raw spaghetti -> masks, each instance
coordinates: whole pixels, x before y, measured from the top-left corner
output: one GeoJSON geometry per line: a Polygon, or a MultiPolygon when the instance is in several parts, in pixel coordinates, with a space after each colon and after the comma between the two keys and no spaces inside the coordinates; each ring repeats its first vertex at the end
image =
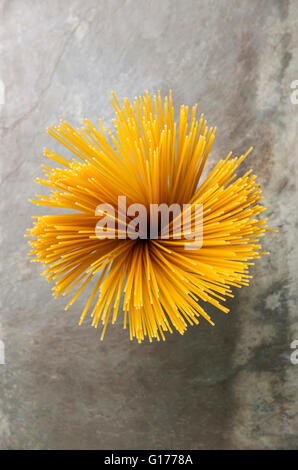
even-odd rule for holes
{"type": "Polygon", "coordinates": [[[56,298],[78,288],[66,308],[75,301],[91,280],[95,277],[95,285],[80,318],[80,325],[89,310],[95,327],[102,323],[101,339],[103,339],[109,320],[114,324],[119,315],[124,326],[129,328],[130,339],[136,338],[140,343],[145,337],[165,340],[165,332],[175,329],[183,335],[188,325],[198,324],[200,316],[214,324],[203,305],[208,302],[227,314],[229,309],[222,304],[227,297],[233,297],[232,287],[248,286],[250,277],[248,268],[262,254],[259,239],[267,230],[267,219],[261,219],[257,216],[266,209],[260,204],[261,190],[251,170],[237,178],[236,171],[251,149],[239,157],[228,156],[218,162],[205,180],[201,182],[201,175],[213,142],[216,129],[208,126],[203,114],[196,120],[197,105],[193,107],[190,114],[187,106],[181,106],[178,125],[175,121],[171,91],[162,104],[160,93],[152,99],[146,91],[144,96],[135,99],[133,107],[126,97],[122,108],[113,93],[112,102],[116,115],[114,133],[109,129],[105,132],[100,120],[98,129],[88,120],[83,120],[84,126],[76,130],[63,120],[58,127],[53,126],[48,129],[49,134],[71,151],[74,157],[71,161],[45,148],[44,155],[62,166],[58,168],[43,165],[45,178],[37,178],[37,182],[52,188],[49,196],[38,195],[31,201],[41,206],[76,210],[71,213],[39,216],[27,236],[33,236],[31,255],[47,267],[43,273],[49,282],[54,281],[53,294],[56,298]],[[202,204],[204,212],[203,225],[203,247],[197,250],[184,250],[184,240],[174,240],[172,223],[169,239],[129,240],[109,239],[99,240],[94,231],[99,217],[94,214],[99,203],[107,203],[116,208],[118,195],[126,195],[128,205],[138,201],[148,207],[152,203],[202,204]]]}

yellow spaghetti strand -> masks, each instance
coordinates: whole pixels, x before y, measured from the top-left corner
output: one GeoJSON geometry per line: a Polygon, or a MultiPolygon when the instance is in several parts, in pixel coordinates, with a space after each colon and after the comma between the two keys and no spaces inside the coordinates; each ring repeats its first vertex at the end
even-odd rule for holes
{"type": "Polygon", "coordinates": [[[94,286],[80,319],[80,325],[91,308],[92,326],[102,325],[101,340],[109,323],[115,323],[118,318],[129,331],[130,339],[136,338],[138,342],[165,339],[165,332],[184,334],[188,325],[198,324],[200,317],[214,324],[208,313],[208,303],[227,314],[229,310],[224,304],[227,297],[233,297],[233,287],[248,286],[250,278],[249,268],[262,253],[259,239],[267,232],[276,232],[267,228],[267,220],[259,217],[265,209],[261,204],[261,190],[251,169],[239,178],[236,171],[253,148],[237,158],[229,154],[218,162],[202,182],[202,176],[215,136],[216,128],[209,127],[202,113],[197,120],[197,104],[191,110],[186,106],[181,106],[178,115],[180,120],[175,121],[172,92],[162,101],[160,92],[152,98],[146,90],[144,96],[136,97],[132,105],[126,97],[122,107],[113,92],[111,101],[115,112],[114,131],[103,128],[100,120],[98,129],[86,118],[81,129],[75,129],[65,121],[48,129],[49,134],[74,155],[71,160],[48,149],[44,149],[44,155],[54,166],[43,165],[44,176],[34,181],[51,189],[47,195],[36,195],[31,201],[39,206],[52,207],[67,212],[34,217],[33,226],[26,235],[34,238],[30,241],[32,260],[45,264],[44,275],[49,282],[54,282],[53,295],[57,297],[76,290],[65,309],[69,308],[94,279],[94,286]],[[174,216],[161,228],[157,239],[129,239],[128,227],[133,218],[118,212],[118,196],[125,196],[127,205],[141,203],[149,210],[150,204],[189,204],[188,209],[183,209],[182,214],[187,220],[181,231],[181,238],[176,237],[174,216]],[[185,242],[195,223],[194,209],[198,203],[203,207],[203,241],[200,249],[185,250],[185,242]],[[106,227],[101,238],[96,231],[97,224],[104,215],[111,225],[106,227]],[[107,204],[116,209],[114,215],[95,212],[99,204],[107,204]],[[167,228],[169,239],[162,236],[167,228]]]}

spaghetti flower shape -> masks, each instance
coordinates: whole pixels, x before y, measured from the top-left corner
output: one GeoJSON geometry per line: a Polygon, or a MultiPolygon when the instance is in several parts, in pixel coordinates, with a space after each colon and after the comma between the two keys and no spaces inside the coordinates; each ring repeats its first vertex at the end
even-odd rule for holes
{"type": "Polygon", "coordinates": [[[208,128],[203,115],[197,117],[197,105],[189,112],[188,106],[181,106],[177,125],[175,120],[171,91],[162,104],[160,93],[152,99],[146,91],[144,96],[135,99],[133,107],[126,98],[122,107],[113,93],[112,103],[115,110],[114,133],[109,129],[105,132],[100,120],[98,129],[87,119],[83,120],[84,127],[76,130],[63,120],[58,127],[52,126],[47,132],[73,154],[72,161],[45,148],[44,155],[55,162],[56,169],[43,164],[45,176],[35,181],[52,188],[48,196],[37,195],[33,202],[40,206],[59,208],[59,214],[39,216],[30,231],[33,260],[42,262],[46,268],[43,273],[49,282],[54,281],[53,296],[65,295],[74,289],[75,293],[65,309],[74,302],[91,281],[90,297],[81,315],[80,325],[89,310],[95,327],[102,323],[101,340],[109,322],[114,323],[119,317],[125,328],[129,327],[130,339],[136,338],[140,343],[145,337],[165,340],[165,332],[177,329],[182,335],[189,325],[198,324],[201,316],[214,325],[208,313],[208,302],[225,313],[229,311],[224,305],[225,297],[233,297],[232,288],[249,285],[249,265],[262,254],[259,239],[267,230],[266,219],[261,219],[258,215],[266,209],[260,204],[261,190],[251,170],[237,178],[236,170],[251,150],[240,156],[232,158],[231,153],[217,163],[203,182],[201,176],[215,136],[215,128],[208,128]],[[119,212],[119,197],[124,198],[127,206],[140,204],[149,211],[150,207],[180,205],[183,215],[190,214],[179,239],[175,230],[176,216],[171,213],[166,224],[159,218],[155,237],[147,230],[142,235],[129,237],[133,217],[119,212]],[[203,208],[201,245],[186,250],[185,240],[192,231],[195,223],[192,209],[198,206],[203,208]],[[100,236],[97,232],[98,222],[107,221],[100,236]],[[103,208],[114,208],[115,212],[110,214],[103,208]],[[168,237],[163,236],[168,227],[168,237]]]}

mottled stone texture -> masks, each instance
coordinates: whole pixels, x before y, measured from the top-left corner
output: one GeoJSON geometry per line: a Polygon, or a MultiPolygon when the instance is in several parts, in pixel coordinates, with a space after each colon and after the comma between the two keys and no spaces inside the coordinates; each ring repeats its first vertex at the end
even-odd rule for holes
{"type": "Polygon", "coordinates": [[[216,448],[237,449],[292,449],[298,447],[298,366],[290,363],[290,343],[298,337],[297,288],[297,152],[296,139],[298,106],[291,103],[291,82],[298,78],[297,43],[298,1],[237,1],[141,0],[135,1],[59,0],[43,1],[1,0],[0,57],[0,79],[5,88],[5,103],[0,100],[1,168],[1,339],[5,344],[6,365],[0,365],[0,448],[5,449],[129,449],[212,449],[216,448]],[[42,147],[59,148],[46,133],[46,127],[63,117],[77,127],[85,116],[94,121],[100,116],[109,125],[113,112],[109,99],[111,90],[131,98],[145,90],[167,92],[170,87],[173,91],[176,105],[198,102],[199,108],[218,129],[209,167],[231,150],[239,154],[253,144],[254,150],[242,168],[255,170],[262,185],[271,226],[280,230],[278,234],[268,234],[263,246],[273,253],[257,262],[252,271],[254,278],[250,287],[239,290],[230,304],[231,313],[227,316],[210,308],[216,328],[202,322],[184,335],[168,335],[166,343],[142,344],[130,343],[120,324],[110,327],[103,343],[88,321],[80,329],[77,324],[86,296],[64,313],[65,298],[55,301],[45,280],[39,276],[43,267],[28,262],[28,247],[23,235],[37,211],[26,199],[41,190],[32,180],[41,173],[42,147]]]}

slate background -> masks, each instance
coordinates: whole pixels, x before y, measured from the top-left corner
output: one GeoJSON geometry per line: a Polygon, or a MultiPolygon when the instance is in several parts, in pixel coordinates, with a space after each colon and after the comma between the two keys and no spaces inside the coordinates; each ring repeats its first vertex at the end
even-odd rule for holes
{"type": "Polygon", "coordinates": [[[298,447],[297,389],[298,366],[290,362],[290,343],[298,337],[297,308],[297,149],[296,141],[298,106],[291,103],[291,82],[298,79],[297,42],[298,1],[165,0],[159,1],[86,0],[42,1],[0,0],[0,78],[5,88],[5,103],[0,105],[1,161],[1,294],[0,340],[4,341],[6,365],[0,365],[0,448],[5,449],[223,449],[293,449],[298,447]],[[243,167],[254,169],[262,185],[271,226],[280,230],[278,234],[268,234],[263,247],[273,253],[258,261],[252,270],[254,277],[250,287],[239,290],[230,305],[232,313],[228,316],[210,309],[216,322],[215,329],[203,322],[183,335],[169,335],[165,343],[144,344],[130,343],[120,324],[110,328],[103,343],[87,320],[80,329],[77,324],[85,297],[64,313],[64,299],[53,300],[48,284],[39,275],[43,267],[28,262],[28,247],[23,235],[37,210],[26,200],[40,190],[32,179],[41,174],[42,147],[59,148],[46,133],[46,127],[62,118],[78,127],[85,116],[94,121],[101,116],[106,126],[114,115],[109,99],[112,88],[119,97],[133,98],[144,91],[167,93],[170,87],[173,91],[176,106],[198,102],[199,108],[218,129],[209,166],[232,150],[237,154],[253,145],[255,149],[243,167]]]}

